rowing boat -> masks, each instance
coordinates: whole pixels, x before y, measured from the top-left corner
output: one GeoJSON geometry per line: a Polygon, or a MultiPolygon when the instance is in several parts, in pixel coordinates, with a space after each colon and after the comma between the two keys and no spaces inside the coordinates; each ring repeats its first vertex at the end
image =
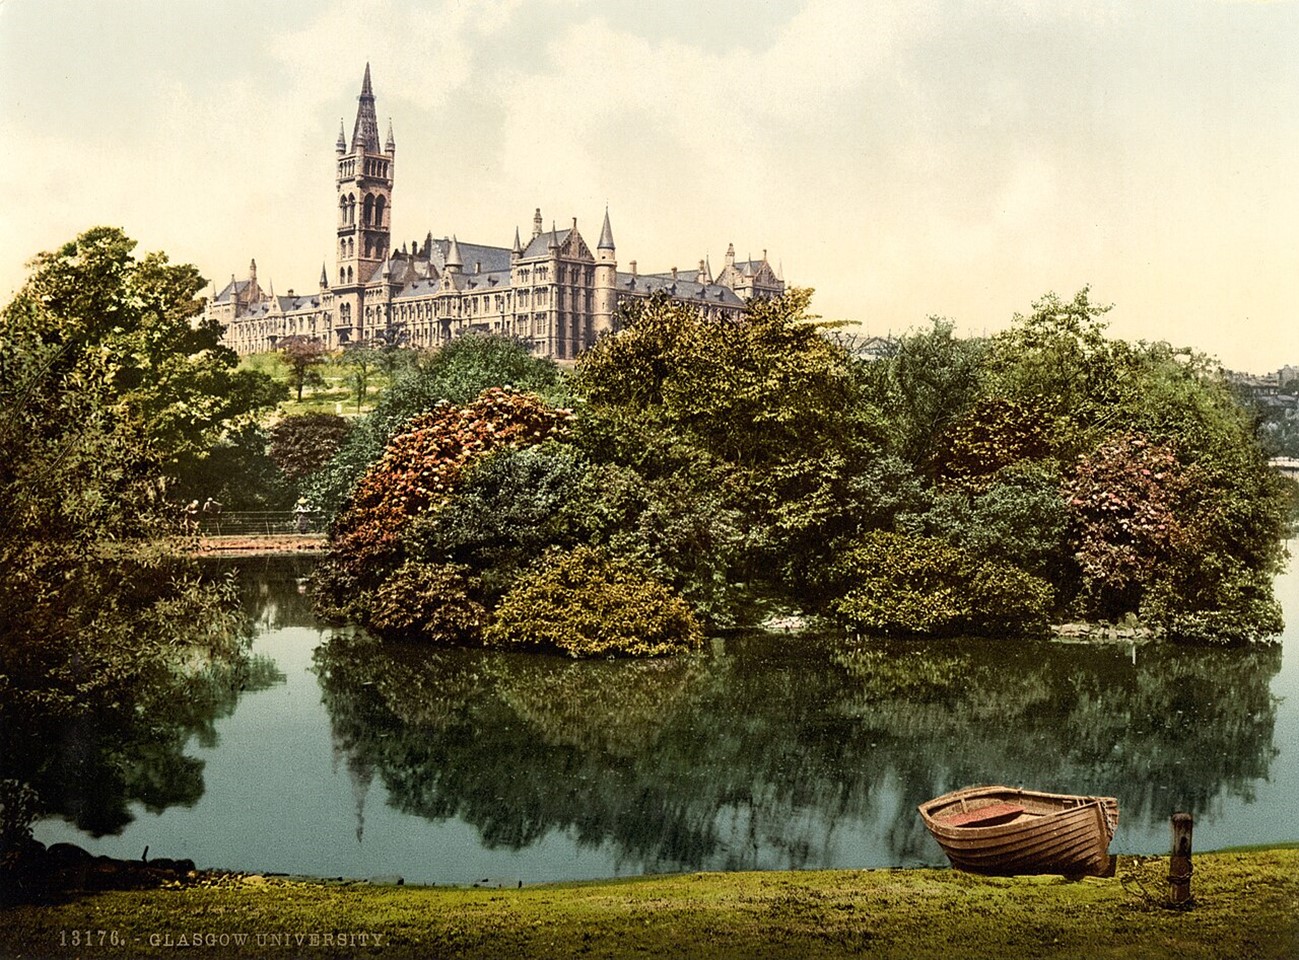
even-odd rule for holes
{"type": "Polygon", "coordinates": [[[1099,875],[1110,869],[1108,849],[1118,821],[1118,804],[1115,798],[1055,794],[1003,786],[975,786],[952,792],[919,805],[922,821],[956,868],[982,873],[1005,875],[1039,873],[1099,875]]]}

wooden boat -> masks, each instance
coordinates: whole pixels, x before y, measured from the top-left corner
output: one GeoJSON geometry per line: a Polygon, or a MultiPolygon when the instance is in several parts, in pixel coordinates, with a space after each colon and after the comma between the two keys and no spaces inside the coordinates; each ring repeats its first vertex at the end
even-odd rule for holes
{"type": "Polygon", "coordinates": [[[977,786],[951,792],[925,803],[918,808],[923,821],[954,867],[980,873],[1005,875],[1039,873],[1102,875],[1110,869],[1109,845],[1117,825],[1119,813],[1117,799],[1047,793],[1004,786],[977,786]]]}

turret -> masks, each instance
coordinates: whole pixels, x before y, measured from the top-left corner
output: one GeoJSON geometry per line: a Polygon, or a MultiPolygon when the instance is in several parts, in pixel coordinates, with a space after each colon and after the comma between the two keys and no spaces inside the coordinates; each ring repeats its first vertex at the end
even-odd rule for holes
{"type": "Polygon", "coordinates": [[[535,212],[533,220],[533,231],[532,238],[535,239],[541,235],[543,228],[543,222],[540,208],[538,207],[535,212]]]}
{"type": "Polygon", "coordinates": [[[463,261],[457,238],[453,235],[450,242],[446,256],[445,265],[447,272],[452,273],[463,273],[463,261]]]}
{"type": "Polygon", "coordinates": [[[597,338],[612,332],[614,315],[616,307],[616,251],[607,206],[596,251],[596,264],[594,268],[594,291],[592,311],[593,334],[597,338]]]}

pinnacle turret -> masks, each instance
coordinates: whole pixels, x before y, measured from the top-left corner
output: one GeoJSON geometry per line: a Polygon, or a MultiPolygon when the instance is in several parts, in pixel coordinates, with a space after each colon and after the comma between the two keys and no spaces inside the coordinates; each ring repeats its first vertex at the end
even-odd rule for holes
{"type": "Polygon", "coordinates": [[[395,152],[395,142],[391,118],[389,118],[387,132],[385,147],[385,152],[390,154],[395,152]]]}
{"type": "Polygon", "coordinates": [[[336,143],[336,152],[341,155],[347,152],[347,143],[345,138],[344,123],[342,118],[340,118],[340,124],[338,136],[336,143]]]}

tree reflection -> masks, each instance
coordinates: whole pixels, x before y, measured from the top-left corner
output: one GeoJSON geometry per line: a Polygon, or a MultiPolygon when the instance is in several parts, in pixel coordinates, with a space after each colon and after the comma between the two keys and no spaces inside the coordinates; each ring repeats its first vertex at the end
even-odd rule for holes
{"type": "Polygon", "coordinates": [[[968,641],[941,644],[861,643],[800,638],[795,646],[768,638],[733,638],[696,657],[659,661],[580,662],[497,652],[392,648],[355,633],[338,633],[318,649],[315,664],[337,744],[352,768],[382,779],[394,807],[432,820],[457,817],[477,828],[486,847],[525,848],[553,831],[566,831],[581,845],[611,847],[623,865],[638,870],[792,868],[821,865],[840,837],[872,825],[885,836],[892,863],[914,862],[927,848],[915,805],[954,786],[978,782],[1022,783],[1044,789],[1118,795],[1126,822],[1157,822],[1176,808],[1203,813],[1222,793],[1247,799],[1277,753],[1273,740],[1276,706],[1268,684],[1281,665],[1279,648],[1223,649],[1144,648],[1134,665],[1128,649],[968,641]]]}

